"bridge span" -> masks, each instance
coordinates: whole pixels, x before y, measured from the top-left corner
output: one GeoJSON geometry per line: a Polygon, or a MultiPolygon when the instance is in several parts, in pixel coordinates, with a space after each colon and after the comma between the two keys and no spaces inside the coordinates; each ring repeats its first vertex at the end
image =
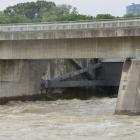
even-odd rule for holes
{"type": "Polygon", "coordinates": [[[140,19],[134,19],[132,20],[120,20],[110,21],[90,22],[86,22],[54,23],[52,24],[46,23],[39,24],[3,25],[0,26],[0,59],[54,59],[65,58],[63,59],[72,58],[120,58],[135,57],[136,51],[140,49],[140,19]]]}
{"type": "Polygon", "coordinates": [[[51,80],[50,88],[84,87],[82,86],[91,87],[101,86],[114,87],[119,87],[119,94],[116,109],[116,114],[140,114],[140,60],[129,59],[132,58],[140,58],[140,19],[129,19],[127,20],[101,21],[91,22],[93,21],[85,22],[52,23],[28,24],[0,25],[0,101],[6,98],[12,97],[12,99],[19,97],[37,95],[40,93],[40,83],[42,74],[48,78],[44,81],[51,80]],[[123,63],[126,58],[130,58],[124,63],[123,69],[122,67],[123,63]],[[110,61],[110,59],[114,60],[121,59],[118,61],[110,61]],[[120,75],[122,70],[122,76],[120,75]]]}

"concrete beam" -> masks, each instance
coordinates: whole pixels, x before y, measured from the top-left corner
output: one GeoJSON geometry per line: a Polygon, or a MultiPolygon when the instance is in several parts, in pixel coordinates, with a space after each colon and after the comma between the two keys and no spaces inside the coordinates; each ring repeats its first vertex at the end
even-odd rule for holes
{"type": "Polygon", "coordinates": [[[119,85],[118,81],[112,81],[98,80],[86,80],[88,81],[84,80],[80,80],[82,81],[49,81],[49,84],[47,88],[63,88],[78,87],[82,87],[80,88],[85,87],[93,87],[93,88],[97,86],[109,87],[113,86],[117,86],[119,85]]]}
{"type": "Polygon", "coordinates": [[[113,38],[96,38],[76,39],[68,39],[48,40],[24,40],[4,41],[0,41],[0,59],[59,59],[63,58],[64,59],[85,58],[120,58],[135,57],[136,55],[136,50],[140,48],[140,37],[131,37],[115,38],[111,37],[113,38]]]}

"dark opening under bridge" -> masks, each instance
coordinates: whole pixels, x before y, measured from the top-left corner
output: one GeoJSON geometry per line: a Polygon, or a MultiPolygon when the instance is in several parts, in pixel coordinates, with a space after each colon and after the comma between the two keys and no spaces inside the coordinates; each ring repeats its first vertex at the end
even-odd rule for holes
{"type": "MultiPolygon", "coordinates": [[[[41,81],[44,83],[41,83],[44,89],[62,88],[80,87],[84,88],[85,87],[91,87],[93,88],[97,86],[109,87],[114,86],[119,86],[121,70],[122,68],[123,61],[116,61],[112,62],[108,60],[107,62],[100,61],[100,62],[90,64],[88,67],[80,67],[80,69],[67,73],[53,79],[49,80],[45,80],[41,81]],[[75,77],[79,75],[80,75],[85,79],[76,80],[72,80],[74,76],[75,77]],[[116,67],[112,68],[113,64],[116,67]],[[101,74],[102,72],[102,76],[101,74]]],[[[77,60],[71,59],[71,61],[75,61],[77,60]]],[[[77,64],[79,63],[77,62],[76,62],[77,64]]]]}

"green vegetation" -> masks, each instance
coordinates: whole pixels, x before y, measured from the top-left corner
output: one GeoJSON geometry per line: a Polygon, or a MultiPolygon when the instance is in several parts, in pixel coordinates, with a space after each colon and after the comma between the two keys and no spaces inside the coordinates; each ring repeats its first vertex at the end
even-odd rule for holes
{"type": "MultiPolygon", "coordinates": [[[[88,20],[92,20],[109,19],[113,19],[118,18],[109,14],[99,14],[95,17],[92,16],[79,14],[76,7],[72,7],[71,5],[64,5],[66,4],[60,5],[56,5],[54,2],[42,0],[38,0],[37,2],[32,2],[20,3],[16,5],[8,7],[3,11],[0,12],[0,24],[17,23],[28,23],[41,22],[45,22],[64,21],[71,21],[88,20]]],[[[135,17],[132,15],[125,15],[124,18],[135,17]]]]}
{"type": "Polygon", "coordinates": [[[0,24],[17,23],[27,23],[42,22],[46,22],[63,21],[69,21],[86,20],[93,20],[93,17],[91,16],[83,15],[79,14],[76,7],[72,7],[71,5],[64,5],[66,4],[60,5],[56,5],[54,2],[42,0],[40,0],[36,2],[30,2],[22,3],[12,6],[8,7],[3,11],[0,12],[0,24]]]}
{"type": "Polygon", "coordinates": [[[98,14],[97,16],[96,14],[96,19],[115,19],[117,17],[110,15],[112,14],[98,14]]]}
{"type": "Polygon", "coordinates": [[[128,14],[124,15],[124,18],[129,18],[138,17],[133,15],[133,14],[128,14]]]}

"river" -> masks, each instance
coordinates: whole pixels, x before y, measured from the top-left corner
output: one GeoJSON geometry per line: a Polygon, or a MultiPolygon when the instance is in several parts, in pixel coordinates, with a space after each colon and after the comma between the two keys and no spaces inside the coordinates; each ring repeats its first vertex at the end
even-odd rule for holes
{"type": "Polygon", "coordinates": [[[140,140],[140,116],[122,116],[114,115],[114,113],[116,102],[116,98],[103,98],[101,99],[93,98],[89,100],[80,100],[76,99],[70,100],[46,101],[26,102],[10,102],[6,105],[0,106],[0,140],[140,140]]]}

